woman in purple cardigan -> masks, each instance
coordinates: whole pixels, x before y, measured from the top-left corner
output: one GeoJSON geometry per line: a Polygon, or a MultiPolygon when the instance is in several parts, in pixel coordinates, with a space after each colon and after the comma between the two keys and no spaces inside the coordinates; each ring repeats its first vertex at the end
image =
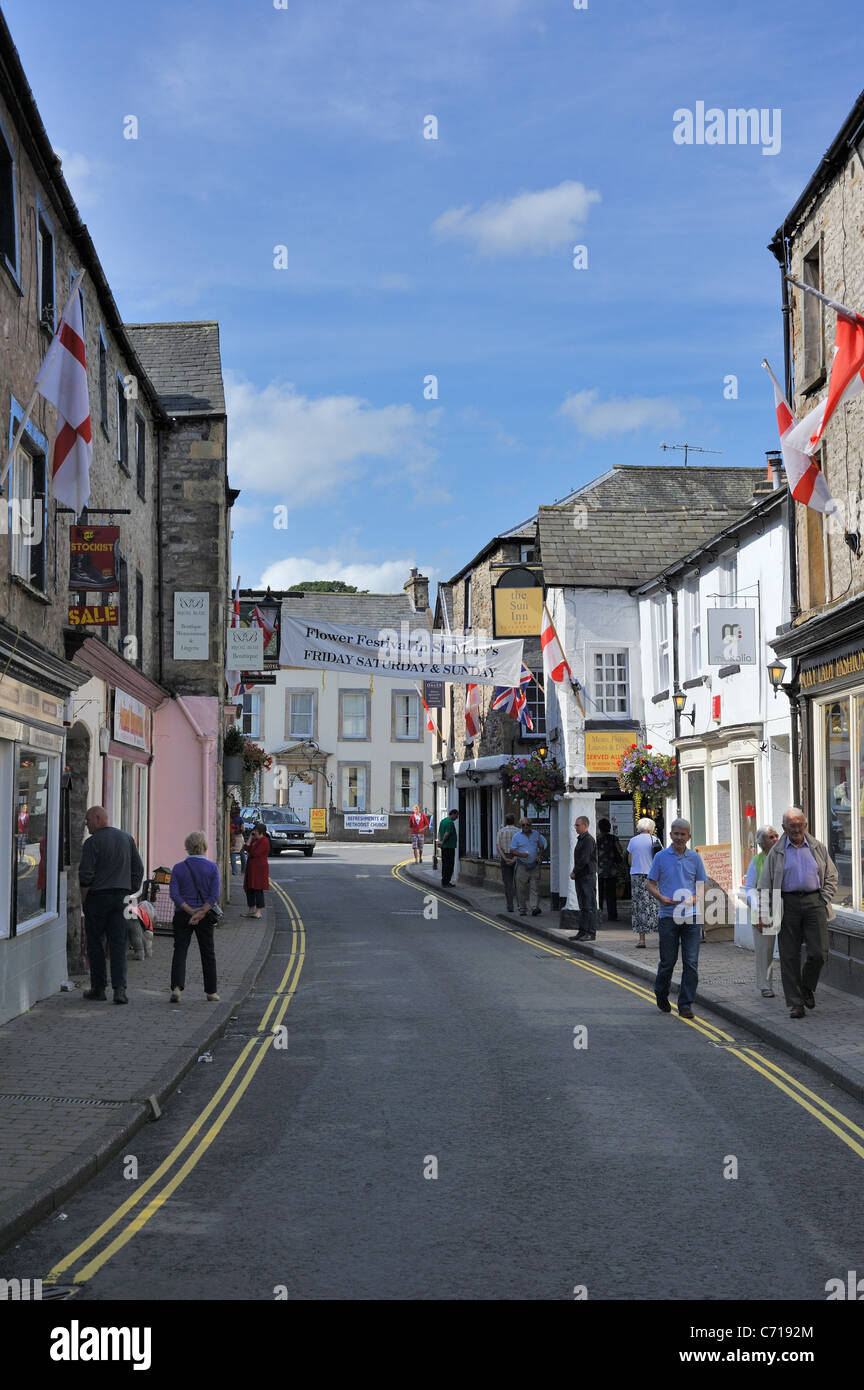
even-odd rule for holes
{"type": "Polygon", "coordinates": [[[219,901],[221,886],[218,866],[206,858],[207,843],[204,832],[192,832],[184,841],[187,858],[173,866],[170,887],[170,894],[176,908],[173,920],[174,944],[171,972],[171,1003],[180,1002],[185,983],[186,959],[193,932],[197,936],[202,966],[207,1001],[219,1001],[213,933],[217,919],[211,908],[219,901]]]}

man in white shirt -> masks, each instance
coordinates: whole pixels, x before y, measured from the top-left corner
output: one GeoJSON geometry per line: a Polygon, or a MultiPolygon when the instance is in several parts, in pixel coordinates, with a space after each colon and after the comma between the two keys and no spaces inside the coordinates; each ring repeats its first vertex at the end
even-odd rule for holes
{"type": "Polygon", "coordinates": [[[510,814],[505,817],[505,823],[499,830],[496,840],[496,845],[508,912],[512,913],[514,909],[514,887],[517,859],[511,852],[512,842],[516,832],[514,815],[510,814]]]}

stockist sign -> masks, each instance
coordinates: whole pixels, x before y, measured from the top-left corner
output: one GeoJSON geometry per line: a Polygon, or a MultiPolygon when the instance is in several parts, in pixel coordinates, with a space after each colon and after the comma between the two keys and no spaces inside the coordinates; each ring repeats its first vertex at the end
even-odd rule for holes
{"type": "Polygon", "coordinates": [[[118,590],[119,584],[117,572],[117,547],[121,530],[115,526],[86,527],[72,525],[70,531],[69,590],[83,594],[89,592],[113,592],[118,590]]]}

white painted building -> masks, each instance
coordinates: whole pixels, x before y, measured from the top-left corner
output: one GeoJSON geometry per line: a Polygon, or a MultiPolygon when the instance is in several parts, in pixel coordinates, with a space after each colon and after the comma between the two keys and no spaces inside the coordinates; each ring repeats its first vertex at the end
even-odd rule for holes
{"type": "Polygon", "coordinates": [[[577,815],[587,815],[594,834],[598,818],[606,816],[625,844],[634,831],[633,800],[618,788],[617,760],[631,743],[640,741],[651,718],[653,687],[645,684],[643,646],[645,639],[636,589],[656,573],[658,562],[670,564],[742,517],[751,508],[754,491],[765,478],[763,469],[616,466],[560,505],[539,509],[537,536],[549,610],[580,691],[578,697],[568,684],[546,688],[546,722],[548,751],[564,768],[568,788],[552,809],[550,821],[550,884],[553,906],[565,905],[571,892],[570,873],[577,815]]]}
{"type": "MultiPolygon", "coordinates": [[[[786,695],[773,690],[766,671],[774,652],[768,644],[789,617],[788,533],[785,516],[786,486],[780,487],[779,468],[775,477],[777,489],[758,499],[748,514],[641,585],[638,590],[643,685],[646,693],[646,741],[662,752],[677,752],[680,766],[680,813],[691,821],[693,846],[709,845],[716,864],[728,861],[727,874],[733,888],[741,884],[756,849],[755,830],[764,823],[779,824],[792,796],[790,707],[786,695]],[[718,634],[738,620],[711,616],[716,610],[738,610],[741,627],[752,627],[755,644],[736,661],[718,643],[718,634]],[[672,696],[677,688],[688,698],[682,714],[676,716],[672,696]]],[[[667,798],[667,825],[676,812],[676,795],[667,798]]]]}
{"type": "MultiPolygon", "coordinates": [[[[260,774],[260,802],[289,805],[306,819],[312,809],[327,810],[327,834],[334,839],[358,839],[360,831],[345,828],[344,815],[370,814],[386,818],[386,823],[365,838],[408,841],[407,821],[415,802],[433,819],[431,762],[433,736],[427,732],[425,716],[417,686],[410,679],[364,678],[356,673],[280,668],[274,685],[259,685],[245,696],[241,729],[273,756],[273,768],[260,774]]],[[[285,595],[281,601],[283,614],[326,623],[398,630],[400,622],[429,625],[428,580],[414,573],[406,585],[406,593],[390,595],[319,593],[285,595]]]]}

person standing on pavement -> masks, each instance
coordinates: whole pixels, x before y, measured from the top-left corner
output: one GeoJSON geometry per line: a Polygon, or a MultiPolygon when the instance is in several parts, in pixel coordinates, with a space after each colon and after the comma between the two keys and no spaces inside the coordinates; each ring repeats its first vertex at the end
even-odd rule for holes
{"type": "Polygon", "coordinates": [[[707,875],[700,854],[686,847],[691,833],[690,821],[680,818],[673,821],[670,828],[671,846],[655,855],[648,876],[648,889],[659,904],[659,938],[660,960],[655,981],[655,994],[658,1008],[663,1012],[670,1013],[669,990],[680,947],[683,967],[678,1002],[679,1017],[693,1020],[692,1006],[698,986],[698,960],[704,910],[704,898],[707,875]]]}
{"type": "Polygon", "coordinates": [[[517,833],[515,826],[515,817],[509,813],[505,818],[504,825],[499,829],[496,839],[496,846],[508,913],[514,912],[514,894],[516,865],[518,861],[511,852],[512,842],[517,833]]]}
{"type": "Polygon", "coordinates": [[[79,873],[91,983],[91,988],[84,991],[84,998],[104,1001],[106,997],[107,971],[103,939],[107,938],[114,1004],[128,1004],[126,970],[127,921],[124,912],[126,897],[139,891],[144,875],[144,867],[132,836],[120,829],[110,826],[107,811],[102,806],[92,806],[85,813],[85,823],[90,834],[82,849],[79,873]]]}
{"type": "Polygon", "coordinates": [[[658,931],[658,919],[657,904],[648,888],[648,877],[654,856],[662,847],[655,833],[655,822],[646,816],[637,822],[636,833],[628,842],[627,853],[631,882],[631,923],[633,932],[638,935],[637,948],[646,948],[645,935],[658,931]]]}
{"type": "Polygon", "coordinates": [[[752,923],[756,987],[764,998],[775,998],[772,984],[774,953],[777,934],[774,929],[760,926],[757,885],[768,854],[780,837],[774,826],[763,826],[756,830],[756,839],[759,849],[748,867],[743,888],[743,895],[748,904],[752,923]]]}
{"type": "Polygon", "coordinates": [[[617,892],[618,870],[623,863],[623,854],[617,838],[612,832],[611,822],[606,817],[597,821],[598,910],[605,907],[607,921],[617,921],[617,892]]]}
{"type": "Polygon", "coordinates": [[[838,873],[826,846],[807,833],[807,818],[799,807],[791,807],[781,821],[785,832],[769,852],[758,881],[761,925],[779,927],[778,947],[784,996],[792,1018],[803,1018],[806,1008],[815,1008],[815,991],[822,968],[828,956],[828,920],[834,916],[831,904],[838,887],[838,873]],[[806,947],[806,958],[802,971],[801,946],[806,947]]]}
{"type": "Polygon", "coordinates": [[[230,836],[231,868],[232,876],[239,875],[243,869],[242,853],[245,847],[241,809],[238,803],[232,802],[230,825],[230,836]]]}
{"type": "Polygon", "coordinates": [[[422,863],[425,833],[429,825],[429,819],[420,809],[419,804],[415,804],[409,819],[409,829],[411,845],[414,855],[414,862],[422,863]]]}
{"type": "Polygon", "coordinates": [[[206,858],[207,842],[203,832],[198,830],[185,838],[187,858],[173,866],[169,892],[176,908],[173,921],[174,947],[171,969],[171,1002],[179,1003],[185,986],[186,959],[193,932],[197,937],[207,1000],[218,1002],[214,931],[218,919],[212,909],[218,902],[221,890],[218,866],[206,858]]]}
{"type": "Polygon", "coordinates": [[[515,872],[515,884],[519,915],[526,915],[530,904],[531,915],[541,915],[538,893],[542,853],[547,844],[545,838],[535,829],[527,816],[523,816],[520,823],[521,828],[513,837],[511,844],[511,853],[517,861],[515,872]]]}
{"type": "Polygon", "coordinates": [[[247,861],[243,884],[246,894],[248,911],[242,915],[246,918],[260,919],[265,905],[264,892],[270,888],[269,873],[269,857],[271,850],[271,844],[264,823],[258,822],[253,827],[247,849],[247,861]]]}
{"type": "Polygon", "coordinates": [[[438,830],[439,843],[441,850],[442,886],[450,886],[455,865],[455,858],[458,841],[457,823],[459,814],[457,810],[451,809],[446,816],[442,818],[438,830]]]}
{"type": "Polygon", "coordinates": [[[588,817],[576,817],[577,842],[574,850],[573,869],[569,875],[575,885],[580,916],[580,928],[575,941],[594,941],[596,937],[598,911],[596,897],[598,858],[596,841],[590,833],[588,817]]]}

